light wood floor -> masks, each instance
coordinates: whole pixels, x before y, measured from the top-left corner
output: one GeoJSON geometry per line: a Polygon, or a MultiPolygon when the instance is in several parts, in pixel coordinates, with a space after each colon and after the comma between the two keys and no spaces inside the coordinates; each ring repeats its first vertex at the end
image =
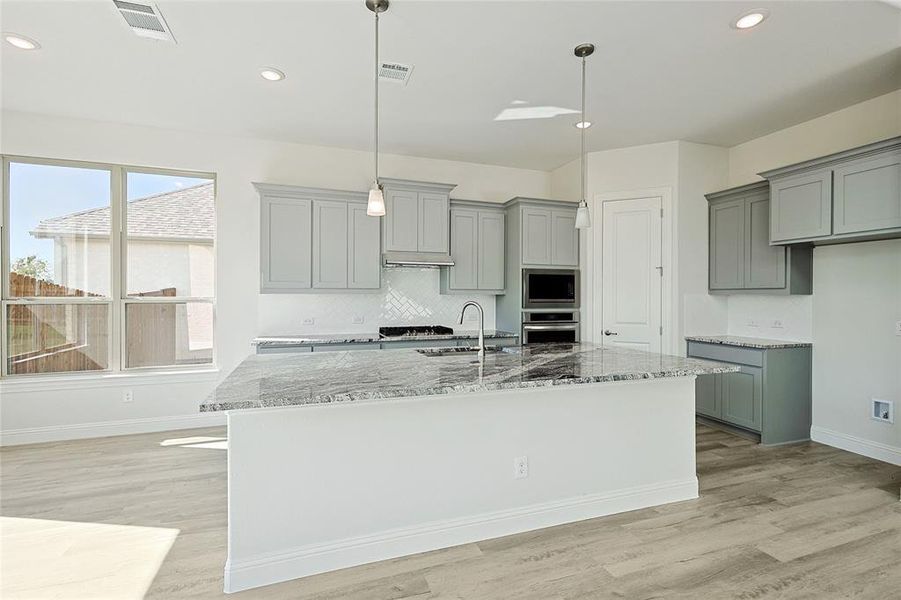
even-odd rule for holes
{"type": "MultiPolygon", "coordinates": [[[[699,426],[697,443],[701,498],[331,573],[236,594],[232,598],[351,599],[602,599],[607,598],[764,599],[901,598],[901,468],[814,443],[767,449],[729,434],[699,426]]],[[[3,530],[3,598],[124,598],[145,596],[162,599],[222,597],[222,573],[226,554],[225,453],[221,448],[222,428],[5,448],[0,453],[3,530]]]]}

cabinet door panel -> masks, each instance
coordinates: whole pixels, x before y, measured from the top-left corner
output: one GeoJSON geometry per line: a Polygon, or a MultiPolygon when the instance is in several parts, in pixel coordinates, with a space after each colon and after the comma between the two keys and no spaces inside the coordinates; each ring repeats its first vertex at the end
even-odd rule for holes
{"type": "Polygon", "coordinates": [[[771,229],[770,238],[772,242],[822,237],[832,235],[832,171],[821,171],[816,173],[785,177],[771,182],[771,229]]]}
{"type": "Polygon", "coordinates": [[[719,419],[721,416],[721,410],[718,392],[720,375],[715,374],[708,375],[699,375],[696,379],[696,412],[703,415],[719,419]]]}
{"type": "Polygon", "coordinates": [[[385,231],[385,251],[405,251],[414,252],[418,251],[419,199],[417,193],[403,190],[385,190],[386,202],[385,231]]]}
{"type": "Polygon", "coordinates": [[[710,220],[709,245],[709,289],[741,289],[744,285],[744,237],[745,201],[741,199],[712,204],[709,209],[710,220]]]}
{"type": "Polygon", "coordinates": [[[347,288],[348,258],[348,208],[345,202],[315,200],[313,204],[313,288],[339,289],[347,288]]]}
{"type": "Polygon", "coordinates": [[[745,248],[744,288],[783,289],[786,285],[786,248],[782,246],[770,246],[769,241],[769,227],[770,209],[769,194],[746,198],[744,223],[745,231],[745,248]]]}
{"type": "Polygon", "coordinates": [[[455,208],[450,210],[451,226],[451,253],[455,263],[449,270],[448,288],[458,290],[475,290],[478,286],[478,214],[476,210],[455,208]]]}
{"type": "Polygon", "coordinates": [[[529,265],[551,265],[551,210],[528,207],[522,209],[521,241],[522,263],[529,265]]]}
{"type": "Polygon", "coordinates": [[[901,151],[858,160],[834,169],[834,230],[836,234],[860,232],[901,227],[901,151]]]}
{"type": "Polygon", "coordinates": [[[312,225],[312,201],[292,198],[262,197],[261,230],[261,291],[287,290],[310,288],[312,283],[311,261],[312,243],[311,237],[312,225]]]}
{"type": "Polygon", "coordinates": [[[556,266],[577,266],[579,257],[578,236],[578,231],[575,227],[575,211],[561,211],[553,210],[552,215],[552,252],[551,263],[556,266]]]}
{"type": "Polygon", "coordinates": [[[362,204],[350,204],[348,208],[348,287],[356,289],[378,289],[380,285],[381,260],[380,251],[380,218],[366,215],[366,206],[362,204]]]}
{"type": "Polygon", "coordinates": [[[741,365],[739,372],[721,375],[722,407],[722,418],[728,422],[755,431],[760,431],[762,419],[762,368],[741,365]]]}
{"type": "Polygon", "coordinates": [[[505,217],[503,213],[489,212],[479,212],[478,241],[478,289],[483,290],[503,290],[505,285],[505,217]]]}
{"type": "Polygon", "coordinates": [[[438,252],[445,253],[449,252],[448,237],[448,195],[421,192],[418,194],[419,200],[418,225],[418,252],[438,252]]]}

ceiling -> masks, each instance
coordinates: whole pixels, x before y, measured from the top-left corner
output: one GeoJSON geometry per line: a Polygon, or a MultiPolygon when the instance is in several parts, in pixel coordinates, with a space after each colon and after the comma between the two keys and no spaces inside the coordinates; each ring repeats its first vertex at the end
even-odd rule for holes
{"type": "MultiPolygon", "coordinates": [[[[678,139],[731,146],[901,87],[901,9],[884,2],[689,2],[449,1],[394,0],[381,20],[382,59],[416,65],[408,86],[382,83],[381,146],[384,152],[548,170],[574,159],[578,153],[577,114],[541,119],[494,121],[503,109],[540,106],[579,109],[580,66],[571,49],[580,42],[593,42],[598,50],[588,60],[588,147],[597,150],[678,139]],[[749,8],[768,8],[770,18],[752,31],[733,30],[729,23],[749,8]]],[[[26,53],[2,43],[2,106],[6,109],[358,149],[372,148],[373,17],[360,0],[302,1],[218,1],[162,0],[157,3],[179,43],[175,45],[136,37],[125,25],[110,0],[54,1],[2,0],[2,29],[36,38],[43,47],[26,53]],[[288,74],[284,82],[268,83],[257,74],[261,66],[275,66],[288,74]]]]}

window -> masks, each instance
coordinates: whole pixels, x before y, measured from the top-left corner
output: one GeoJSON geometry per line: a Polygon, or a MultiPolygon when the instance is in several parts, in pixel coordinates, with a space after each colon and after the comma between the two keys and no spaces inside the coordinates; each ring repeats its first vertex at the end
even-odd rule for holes
{"type": "Polygon", "coordinates": [[[209,365],[213,362],[215,195],[215,177],[210,174],[48,160],[3,157],[3,164],[2,309],[2,375],[10,375],[209,365]]]}

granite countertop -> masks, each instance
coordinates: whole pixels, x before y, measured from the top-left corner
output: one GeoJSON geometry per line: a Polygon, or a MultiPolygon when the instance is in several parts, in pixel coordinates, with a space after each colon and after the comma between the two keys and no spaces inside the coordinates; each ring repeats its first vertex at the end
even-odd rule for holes
{"type": "Polygon", "coordinates": [[[690,341],[759,349],[770,349],[791,348],[812,347],[811,343],[805,342],[748,337],[723,335],[725,336],[686,336],[685,340],[690,341]]]}
{"type": "Polygon", "coordinates": [[[737,366],[709,361],[584,343],[580,344],[545,344],[511,348],[489,353],[480,361],[474,354],[458,352],[430,356],[411,348],[389,352],[350,351],[318,353],[252,355],[243,361],[216,389],[200,407],[201,412],[383,399],[444,394],[684,376],[738,371],[737,366]]]}
{"type": "MultiPolygon", "coordinates": [[[[478,338],[478,330],[456,331],[452,334],[442,335],[415,335],[385,338],[381,338],[378,333],[363,333],[307,335],[265,336],[254,338],[251,343],[254,346],[279,346],[302,346],[328,344],[371,343],[377,342],[384,343],[411,341],[427,341],[465,339],[478,338]]],[[[519,337],[518,334],[499,330],[485,330],[484,335],[485,339],[490,339],[519,337]]]]}

